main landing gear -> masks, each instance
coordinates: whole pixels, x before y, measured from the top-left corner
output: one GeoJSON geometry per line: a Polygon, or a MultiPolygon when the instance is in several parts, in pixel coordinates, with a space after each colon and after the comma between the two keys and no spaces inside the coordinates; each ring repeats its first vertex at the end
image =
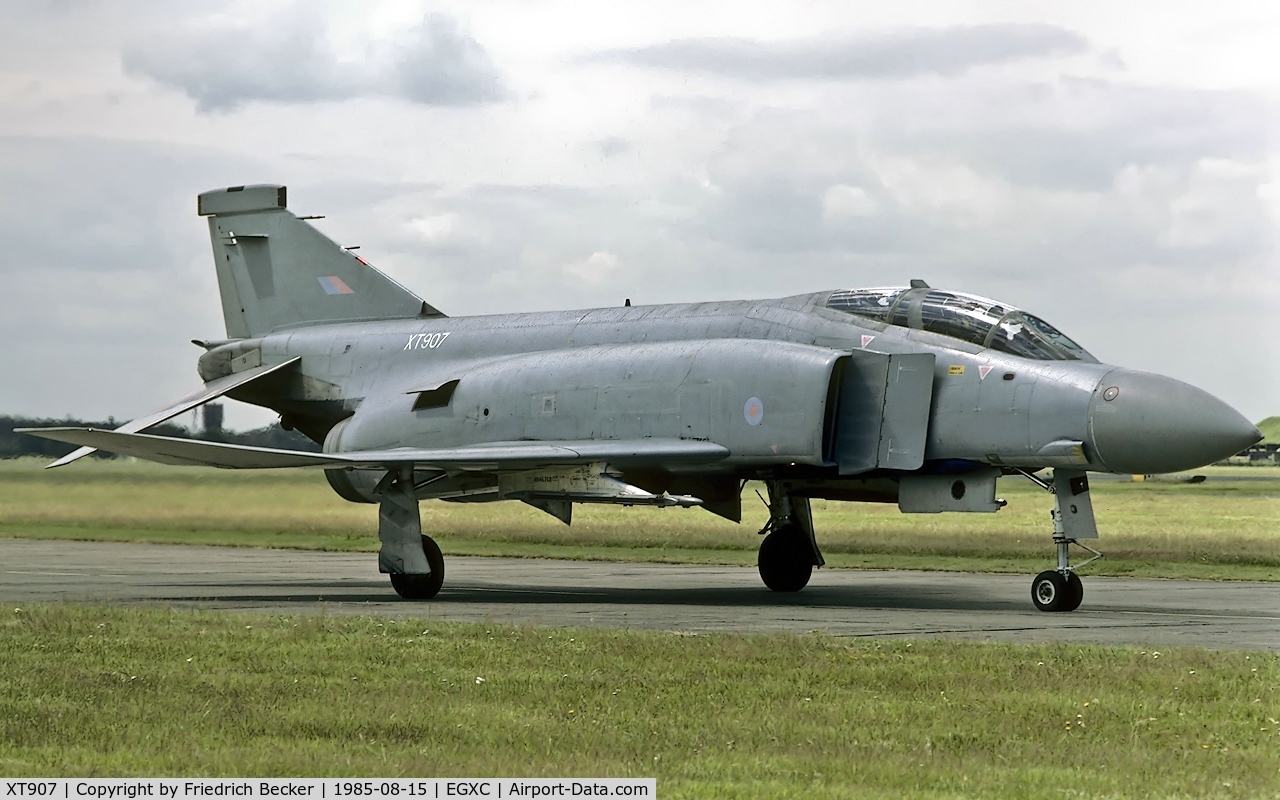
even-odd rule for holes
{"type": "Polygon", "coordinates": [[[1102,557],[1101,553],[1077,541],[1082,538],[1096,538],[1098,534],[1090,500],[1088,480],[1085,472],[1080,470],[1055,469],[1051,482],[1027,472],[1020,473],[1054,495],[1054,508],[1051,513],[1054,524],[1053,538],[1058,562],[1057,569],[1041,572],[1033,581],[1031,591],[1032,600],[1038,610],[1048,612],[1067,612],[1076,610],[1081,604],[1083,596],[1083,583],[1075,571],[1102,557]],[[1069,548],[1073,544],[1091,553],[1094,556],[1077,565],[1071,565],[1069,548]]]}
{"type": "Polygon", "coordinates": [[[804,588],[810,580],[814,566],[823,566],[824,561],[816,544],[808,498],[794,497],[783,493],[775,482],[768,482],[770,518],[759,533],[765,536],[758,553],[758,567],[761,578],[767,587],[776,592],[797,592],[804,588]]]}
{"type": "Polygon", "coordinates": [[[444,577],[444,563],[442,553],[434,540],[422,534],[419,508],[411,467],[395,472],[389,472],[375,491],[380,495],[379,516],[379,537],[382,545],[379,554],[379,570],[390,575],[391,586],[402,598],[410,600],[429,600],[440,591],[444,577]]]}

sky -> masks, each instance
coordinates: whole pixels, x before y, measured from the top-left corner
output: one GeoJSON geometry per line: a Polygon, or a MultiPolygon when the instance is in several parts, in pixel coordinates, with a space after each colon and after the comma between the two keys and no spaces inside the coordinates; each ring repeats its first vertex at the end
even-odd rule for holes
{"type": "MultiPolygon", "coordinates": [[[[293,212],[327,216],[314,224],[451,316],[637,304],[773,297],[827,289],[906,284],[911,279],[1003,300],[1044,317],[1107,363],[1166,374],[1209,390],[1255,420],[1280,413],[1280,269],[1277,259],[1280,80],[1280,7],[1256,2],[648,2],[361,2],[4,0],[0,22],[0,414],[125,420],[197,388],[195,340],[224,336],[206,224],[194,211],[198,192],[242,183],[285,183],[293,212]]],[[[232,403],[227,424],[246,429],[271,422],[271,413],[232,403]]]]}

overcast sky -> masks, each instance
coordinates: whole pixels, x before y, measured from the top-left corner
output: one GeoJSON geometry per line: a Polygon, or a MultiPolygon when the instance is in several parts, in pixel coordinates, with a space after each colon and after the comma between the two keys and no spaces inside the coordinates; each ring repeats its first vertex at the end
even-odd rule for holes
{"type": "MultiPolygon", "coordinates": [[[[450,315],[757,297],[926,279],[931,285],[999,298],[1043,316],[1107,362],[1171,375],[1214,392],[1254,420],[1280,412],[1280,268],[1276,259],[1280,7],[1256,2],[747,3],[351,2],[4,0],[0,16],[0,413],[125,419],[148,411],[198,385],[192,339],[224,335],[206,227],[194,212],[197,192],[242,183],[286,183],[295,213],[328,215],[317,225],[450,315]]],[[[271,416],[241,406],[228,414],[235,428],[265,424],[271,416]]]]}

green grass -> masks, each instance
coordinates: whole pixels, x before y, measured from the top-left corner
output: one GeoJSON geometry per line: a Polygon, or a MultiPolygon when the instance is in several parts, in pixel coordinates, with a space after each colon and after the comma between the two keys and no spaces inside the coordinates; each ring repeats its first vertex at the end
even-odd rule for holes
{"type": "Polygon", "coordinates": [[[662,797],[1066,797],[1275,797],[1280,788],[1280,655],[1056,645],[1029,646],[932,641],[876,642],[819,636],[676,635],[664,633],[449,624],[427,620],[268,616],[72,606],[6,609],[0,621],[0,773],[11,776],[292,776],[656,776],[662,797]]]}
{"type": "MultiPolygon", "coordinates": [[[[45,471],[36,460],[0,461],[0,536],[229,545],[347,551],[376,551],[376,507],[346,503],[333,494],[320,473],[309,471],[236,472],[114,461],[83,461],[61,470],[45,471]]],[[[1197,471],[1211,477],[1204,483],[1093,481],[1094,503],[1102,534],[1097,544],[1108,556],[1086,569],[1093,574],[1224,579],[1280,580],[1280,467],[1212,468],[1197,471]],[[1238,474],[1262,480],[1221,480],[1238,474]]],[[[701,510],[577,506],[572,528],[518,502],[458,505],[434,501],[422,503],[424,529],[437,539],[446,554],[734,564],[753,564],[766,511],[749,486],[744,496],[745,523],[737,526],[701,510]]],[[[830,566],[1036,573],[1051,561],[1049,496],[1023,479],[1001,479],[1000,492],[1010,504],[997,514],[903,515],[892,505],[813,502],[818,538],[830,566]]]]}

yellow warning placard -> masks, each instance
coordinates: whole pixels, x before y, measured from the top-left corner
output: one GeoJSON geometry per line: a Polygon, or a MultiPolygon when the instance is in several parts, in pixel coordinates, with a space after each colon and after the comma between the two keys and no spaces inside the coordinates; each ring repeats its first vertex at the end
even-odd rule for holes
{"type": "Polygon", "coordinates": [[[948,375],[963,375],[965,372],[965,365],[950,365],[948,368],[948,375]]]}

